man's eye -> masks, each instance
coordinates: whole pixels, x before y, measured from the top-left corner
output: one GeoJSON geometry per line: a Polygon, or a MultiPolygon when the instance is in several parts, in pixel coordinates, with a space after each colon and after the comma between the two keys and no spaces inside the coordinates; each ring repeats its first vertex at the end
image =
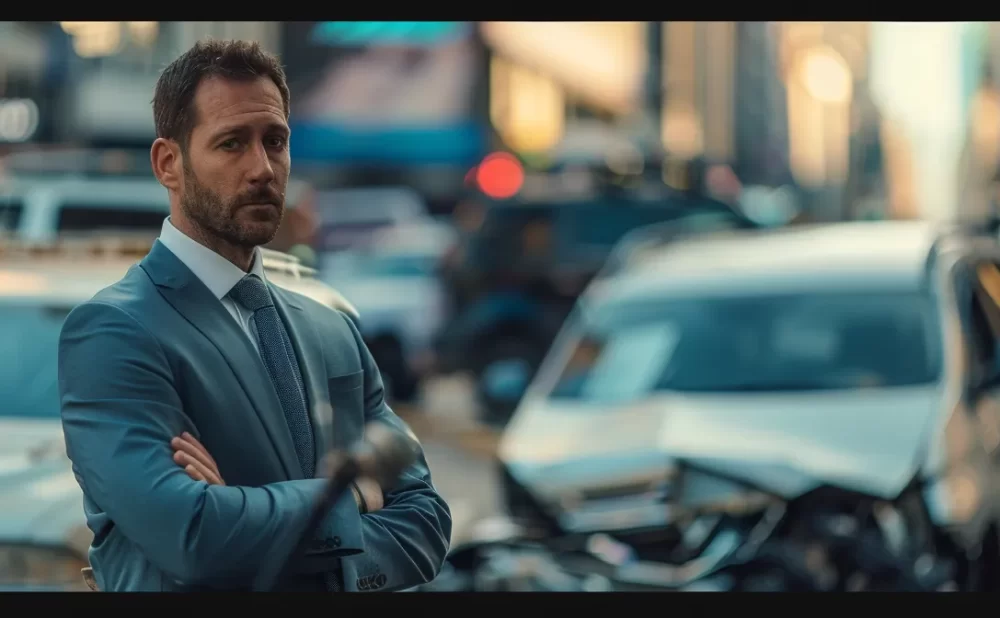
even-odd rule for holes
{"type": "Polygon", "coordinates": [[[223,142],[219,145],[224,149],[233,149],[239,146],[239,141],[235,139],[228,139],[223,142]]]}
{"type": "Polygon", "coordinates": [[[271,137],[266,140],[268,145],[273,148],[283,148],[287,142],[286,138],[282,137],[271,137]]]}

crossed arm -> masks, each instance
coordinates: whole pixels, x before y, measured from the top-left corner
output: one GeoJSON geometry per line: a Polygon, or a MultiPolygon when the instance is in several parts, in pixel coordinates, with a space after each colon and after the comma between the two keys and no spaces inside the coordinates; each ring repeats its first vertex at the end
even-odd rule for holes
{"type": "MultiPolygon", "coordinates": [[[[174,450],[174,461],[185,469],[186,473],[194,480],[203,481],[211,485],[226,485],[217,463],[201,442],[187,431],[171,440],[171,446],[174,450]]],[[[351,490],[356,503],[363,513],[373,512],[381,509],[384,502],[384,497],[381,487],[373,479],[361,478],[352,484],[351,490]]]]}
{"type": "MultiPolygon", "coordinates": [[[[153,564],[182,584],[218,586],[246,586],[256,574],[258,565],[278,556],[295,542],[324,486],[323,478],[279,482],[257,487],[216,485],[193,480],[174,460],[170,440],[186,431],[195,433],[194,425],[184,413],[166,355],[155,338],[141,324],[118,307],[93,300],[75,309],[67,318],[60,341],[59,379],[66,446],[84,491],[153,564]]],[[[405,588],[434,578],[443,562],[449,546],[451,519],[447,506],[434,490],[422,454],[394,491],[386,493],[384,509],[360,517],[364,553],[376,555],[394,574],[387,589],[405,588]]],[[[372,358],[356,333],[365,373],[366,420],[380,420],[403,428],[402,422],[385,406],[380,378],[372,358]]],[[[343,501],[335,507],[328,524],[335,527],[345,516],[343,501]]],[[[349,502],[353,517],[359,517],[353,501],[349,502]]]]}

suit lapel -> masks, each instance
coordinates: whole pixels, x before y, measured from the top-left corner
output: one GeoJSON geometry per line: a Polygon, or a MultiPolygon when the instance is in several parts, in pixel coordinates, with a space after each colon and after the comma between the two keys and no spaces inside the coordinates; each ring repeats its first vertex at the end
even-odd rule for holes
{"type": "Polygon", "coordinates": [[[158,240],[141,264],[164,298],[199,331],[214,344],[230,366],[237,379],[247,394],[261,422],[269,436],[289,479],[303,478],[302,472],[294,448],[294,444],[278,398],[263,361],[251,342],[222,304],[188,268],[158,240]]]}
{"type": "Polygon", "coordinates": [[[332,437],[332,414],[325,377],[327,373],[318,332],[299,302],[295,297],[276,285],[269,285],[277,310],[286,327],[298,361],[304,384],[307,400],[307,405],[313,420],[313,430],[317,461],[324,455],[332,437]]]}

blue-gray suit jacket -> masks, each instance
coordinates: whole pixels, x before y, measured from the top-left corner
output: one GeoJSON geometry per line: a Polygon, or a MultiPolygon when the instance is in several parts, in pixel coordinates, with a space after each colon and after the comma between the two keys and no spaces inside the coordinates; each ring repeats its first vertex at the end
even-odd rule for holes
{"type": "MultiPolygon", "coordinates": [[[[102,591],[177,591],[201,589],[250,589],[260,566],[274,561],[291,546],[318,498],[325,480],[303,477],[281,406],[258,352],[220,302],[171,251],[157,241],[146,258],[119,281],[72,311],[63,326],[59,351],[59,381],[66,446],[83,493],[87,522],[95,536],[89,556],[102,591]],[[171,439],[186,430],[196,436],[215,458],[227,486],[213,486],[191,479],[172,459],[171,439]]],[[[323,573],[341,571],[345,590],[398,590],[431,580],[439,571],[449,547],[451,519],[448,507],[434,489],[423,453],[395,488],[386,492],[384,509],[362,516],[350,494],[336,503],[307,557],[299,565],[290,589],[323,590],[323,573]]],[[[292,292],[269,285],[277,308],[288,329],[303,375],[313,419],[317,460],[332,448],[348,446],[361,438],[365,422],[378,420],[409,430],[385,403],[379,371],[353,323],[341,313],[292,292]]]]}

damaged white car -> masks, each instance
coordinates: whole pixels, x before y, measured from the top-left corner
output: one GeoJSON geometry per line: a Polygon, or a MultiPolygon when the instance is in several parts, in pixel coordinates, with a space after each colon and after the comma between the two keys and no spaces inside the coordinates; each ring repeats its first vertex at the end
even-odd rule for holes
{"type": "Polygon", "coordinates": [[[638,243],[622,269],[594,282],[563,330],[503,436],[500,452],[508,507],[516,519],[548,538],[608,533],[628,547],[629,562],[617,565],[617,576],[648,585],[678,588],[813,590],[996,590],[1000,580],[1000,371],[1000,246],[986,234],[920,222],[842,224],[714,236],[638,243]]]}

